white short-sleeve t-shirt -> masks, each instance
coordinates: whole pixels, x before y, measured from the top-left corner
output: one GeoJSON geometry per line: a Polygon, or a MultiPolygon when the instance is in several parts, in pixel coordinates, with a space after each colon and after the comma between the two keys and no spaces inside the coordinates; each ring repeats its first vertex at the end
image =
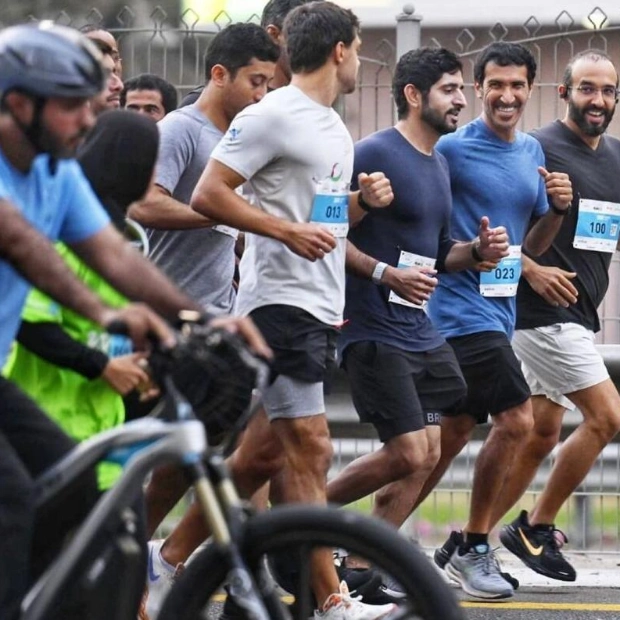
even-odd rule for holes
{"type": "MultiPolygon", "coordinates": [[[[330,107],[324,106],[311,99],[295,86],[288,86],[270,93],[260,102],[245,109],[234,120],[225,136],[212,153],[212,157],[248,179],[255,194],[257,207],[274,216],[294,222],[309,222],[317,187],[326,180],[348,192],[353,168],[353,141],[339,115],[330,107]]],[[[246,246],[240,267],[240,283],[237,299],[237,313],[246,314],[259,307],[274,304],[283,304],[302,308],[326,324],[334,325],[341,322],[344,303],[344,268],[346,241],[344,237],[337,238],[337,247],[323,259],[312,262],[295,254],[282,243],[271,238],[247,234],[246,246]]]]}

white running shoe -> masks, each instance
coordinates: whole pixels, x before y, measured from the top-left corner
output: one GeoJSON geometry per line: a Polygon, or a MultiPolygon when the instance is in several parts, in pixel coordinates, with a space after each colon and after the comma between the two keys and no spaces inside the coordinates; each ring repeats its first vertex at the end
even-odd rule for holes
{"type": "Polygon", "coordinates": [[[148,542],[147,586],[146,594],[145,595],[146,599],[144,607],[146,620],[156,620],[165,598],[173,585],[175,579],[184,568],[184,564],[180,563],[175,567],[166,562],[161,555],[161,550],[164,543],[164,539],[148,542]]]}
{"type": "Polygon", "coordinates": [[[314,616],[314,620],[376,620],[383,618],[397,609],[395,604],[374,605],[362,603],[358,598],[351,597],[346,582],[342,581],[339,588],[339,592],[331,594],[324,603],[322,611],[315,609],[314,616]]]}

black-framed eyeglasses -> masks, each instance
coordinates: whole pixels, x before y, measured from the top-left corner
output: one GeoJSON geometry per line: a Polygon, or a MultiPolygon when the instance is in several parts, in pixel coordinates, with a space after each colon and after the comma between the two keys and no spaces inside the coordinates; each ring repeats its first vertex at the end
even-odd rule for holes
{"type": "Polygon", "coordinates": [[[610,86],[605,86],[600,88],[590,85],[582,85],[575,87],[567,87],[567,91],[574,90],[579,91],[583,95],[587,97],[594,97],[599,91],[604,99],[614,100],[618,98],[620,94],[620,89],[610,86]]]}

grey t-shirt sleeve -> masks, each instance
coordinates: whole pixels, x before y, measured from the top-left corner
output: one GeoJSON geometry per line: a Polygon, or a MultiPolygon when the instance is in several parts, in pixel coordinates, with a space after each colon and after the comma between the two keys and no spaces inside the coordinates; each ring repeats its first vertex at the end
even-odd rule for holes
{"type": "Polygon", "coordinates": [[[213,151],[211,157],[232,169],[246,179],[250,179],[270,162],[284,154],[284,142],[277,116],[264,109],[258,111],[246,109],[236,116],[225,135],[213,151]]]}
{"type": "Polygon", "coordinates": [[[182,175],[188,167],[196,148],[196,137],[199,129],[195,128],[195,137],[192,131],[192,120],[180,114],[170,114],[157,124],[161,135],[155,177],[155,183],[172,194],[177,186],[182,175]]]}

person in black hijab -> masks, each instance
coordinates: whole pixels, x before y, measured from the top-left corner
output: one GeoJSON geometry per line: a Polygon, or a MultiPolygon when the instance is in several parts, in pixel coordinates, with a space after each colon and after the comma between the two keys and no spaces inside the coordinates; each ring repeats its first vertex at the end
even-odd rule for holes
{"type": "MultiPolygon", "coordinates": [[[[126,217],[129,205],[144,196],[151,182],[157,157],[159,142],[159,131],[150,118],[127,111],[120,110],[106,112],[99,116],[96,125],[78,154],[77,158],[93,189],[103,204],[116,227],[146,256],[149,252],[149,243],[146,233],[140,224],[126,217]]],[[[151,400],[143,400],[137,391],[133,390],[125,396],[125,420],[132,420],[147,414],[155,406],[151,400]]]]}
{"type": "Polygon", "coordinates": [[[96,124],[78,153],[77,159],[96,194],[103,204],[113,222],[122,231],[126,230],[125,215],[130,204],[142,198],[149,186],[152,178],[159,144],[159,133],[155,123],[143,116],[129,111],[120,110],[105,112],[99,116],[96,124]]]}
{"type": "MultiPolygon", "coordinates": [[[[115,226],[122,232],[130,233],[133,238],[137,237],[143,246],[142,250],[146,253],[147,249],[144,245],[146,236],[138,225],[127,224],[125,214],[130,204],[143,196],[151,183],[158,150],[159,136],[156,125],[149,119],[129,111],[116,110],[103,113],[80,150],[77,158],[94,191],[104,206],[115,226]]],[[[31,322],[23,319],[17,338],[17,343],[48,363],[70,370],[81,375],[87,381],[95,380],[103,376],[113,357],[110,353],[70,335],[60,322],[31,322]]],[[[135,388],[139,377],[146,379],[145,371],[136,369],[124,382],[124,386],[111,382],[111,388],[123,395],[132,391],[128,386],[135,388]]],[[[137,395],[132,395],[124,409],[131,409],[133,418],[143,413],[137,395]]],[[[37,393],[30,393],[37,401],[37,393]]],[[[26,391],[30,387],[34,390],[35,386],[25,386],[26,391]]],[[[40,402],[45,410],[46,402],[40,402]]]]}

